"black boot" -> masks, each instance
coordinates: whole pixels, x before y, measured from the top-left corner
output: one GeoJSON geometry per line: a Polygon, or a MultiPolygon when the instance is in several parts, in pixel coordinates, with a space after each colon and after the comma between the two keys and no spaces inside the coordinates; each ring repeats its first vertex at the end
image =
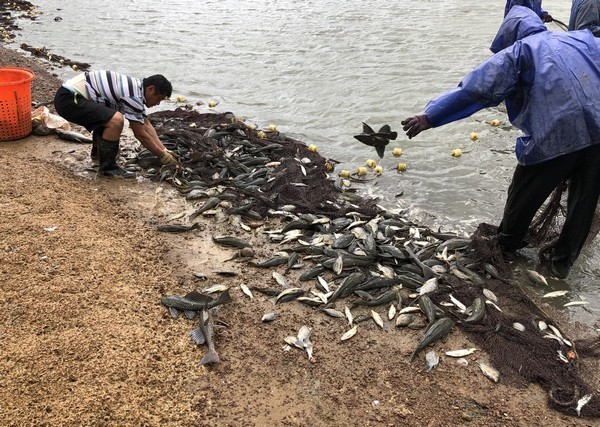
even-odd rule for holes
{"type": "Polygon", "coordinates": [[[102,138],[102,134],[104,130],[104,127],[100,127],[92,131],[92,145],[91,149],[90,156],[93,161],[97,161],[98,159],[98,147],[97,149],[99,139],[102,138]]]}
{"type": "Polygon", "coordinates": [[[115,177],[130,178],[136,177],[134,173],[125,170],[118,165],[116,161],[119,149],[119,141],[110,141],[99,137],[97,146],[100,164],[99,165],[99,173],[105,176],[115,177]]]}

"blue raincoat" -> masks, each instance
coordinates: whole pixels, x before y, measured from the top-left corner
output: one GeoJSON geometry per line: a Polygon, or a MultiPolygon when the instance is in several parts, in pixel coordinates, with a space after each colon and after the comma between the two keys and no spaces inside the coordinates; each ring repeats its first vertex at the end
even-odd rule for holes
{"type": "Polygon", "coordinates": [[[595,39],[590,31],[558,32],[549,32],[535,13],[530,9],[520,6],[514,6],[505,18],[490,48],[495,54],[466,76],[458,87],[429,102],[424,111],[434,128],[469,116],[484,108],[495,106],[505,100],[509,119],[524,134],[516,139],[516,158],[521,165],[534,165],[600,143],[600,39],[595,39]]]}
{"type": "Polygon", "coordinates": [[[600,37],[600,0],[573,0],[571,10],[568,31],[588,29],[597,37],[600,37]]]}

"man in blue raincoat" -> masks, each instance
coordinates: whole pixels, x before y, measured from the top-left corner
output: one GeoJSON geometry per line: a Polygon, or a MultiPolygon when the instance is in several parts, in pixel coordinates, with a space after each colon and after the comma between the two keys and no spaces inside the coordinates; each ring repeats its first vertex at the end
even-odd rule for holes
{"type": "Polygon", "coordinates": [[[541,18],[543,22],[552,22],[553,20],[552,16],[547,12],[543,10],[541,4],[543,0],[507,0],[505,7],[504,17],[505,17],[513,6],[523,6],[531,9],[541,18]]]}
{"type": "Polygon", "coordinates": [[[466,76],[457,87],[429,102],[423,114],[407,118],[402,123],[408,137],[412,138],[424,130],[468,117],[477,111],[505,101],[509,120],[524,133],[517,138],[515,151],[518,162],[509,189],[503,217],[498,230],[498,240],[506,260],[514,258],[516,251],[526,245],[523,240],[536,212],[551,193],[565,179],[570,180],[565,222],[552,257],[551,272],[555,277],[566,278],[580,252],[589,233],[600,192],[600,39],[595,39],[590,31],[558,32],[547,31],[540,18],[529,8],[514,6],[507,14],[490,48],[495,54],[466,76]]]}
{"type": "Polygon", "coordinates": [[[570,15],[568,30],[570,31],[588,29],[597,37],[600,37],[600,0],[573,0],[570,15]]]}

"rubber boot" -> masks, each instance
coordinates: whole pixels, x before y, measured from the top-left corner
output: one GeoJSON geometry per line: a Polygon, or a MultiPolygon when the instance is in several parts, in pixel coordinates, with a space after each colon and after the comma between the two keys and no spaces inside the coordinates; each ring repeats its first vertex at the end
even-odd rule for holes
{"type": "Polygon", "coordinates": [[[90,153],[90,158],[91,156],[92,161],[98,161],[98,141],[102,136],[103,130],[104,132],[104,127],[101,127],[94,130],[93,129],[92,136],[92,145],[90,153]]]}
{"type": "Polygon", "coordinates": [[[119,141],[110,141],[102,138],[98,138],[98,146],[97,144],[99,160],[99,173],[105,176],[113,177],[130,178],[136,177],[134,173],[125,170],[118,165],[116,161],[119,149],[119,141]]]}

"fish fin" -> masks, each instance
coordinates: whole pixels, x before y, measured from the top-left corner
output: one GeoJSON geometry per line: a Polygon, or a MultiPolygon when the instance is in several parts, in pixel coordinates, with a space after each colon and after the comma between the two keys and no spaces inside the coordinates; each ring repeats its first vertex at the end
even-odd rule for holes
{"type": "Polygon", "coordinates": [[[215,363],[219,363],[220,359],[217,352],[214,350],[209,350],[202,359],[198,362],[202,365],[210,364],[215,363]]]}
{"type": "Polygon", "coordinates": [[[229,290],[227,289],[215,300],[210,302],[207,304],[207,308],[211,308],[228,303],[232,301],[232,299],[229,293],[229,290]]]}
{"type": "Polygon", "coordinates": [[[379,143],[375,145],[375,148],[379,157],[382,158],[384,157],[385,150],[387,143],[385,144],[381,144],[379,143]]]}
{"type": "Polygon", "coordinates": [[[204,303],[208,303],[212,301],[214,299],[209,296],[202,294],[195,290],[188,292],[184,297],[184,298],[194,302],[204,303]]]}
{"type": "Polygon", "coordinates": [[[378,132],[381,133],[387,133],[391,132],[391,129],[389,125],[385,124],[380,128],[378,132]]]}
{"type": "Polygon", "coordinates": [[[203,333],[202,332],[201,328],[196,328],[189,333],[190,338],[197,344],[200,345],[205,344],[206,340],[203,333]]]}
{"type": "Polygon", "coordinates": [[[367,124],[363,122],[362,121],[363,127],[363,133],[370,134],[375,133],[373,129],[367,124]]]}
{"type": "Polygon", "coordinates": [[[398,133],[394,131],[389,133],[389,139],[393,140],[397,140],[396,139],[398,135],[398,133]]]}
{"type": "Polygon", "coordinates": [[[373,146],[374,142],[373,137],[369,135],[364,134],[360,134],[358,135],[354,135],[354,138],[367,145],[372,146],[373,146]]]}
{"type": "Polygon", "coordinates": [[[186,310],[185,312],[184,310],[185,317],[190,320],[194,319],[196,316],[197,312],[192,310],[186,310]]]}
{"type": "Polygon", "coordinates": [[[173,307],[169,307],[169,311],[171,315],[174,319],[178,319],[179,315],[179,311],[177,309],[173,307]]]}

